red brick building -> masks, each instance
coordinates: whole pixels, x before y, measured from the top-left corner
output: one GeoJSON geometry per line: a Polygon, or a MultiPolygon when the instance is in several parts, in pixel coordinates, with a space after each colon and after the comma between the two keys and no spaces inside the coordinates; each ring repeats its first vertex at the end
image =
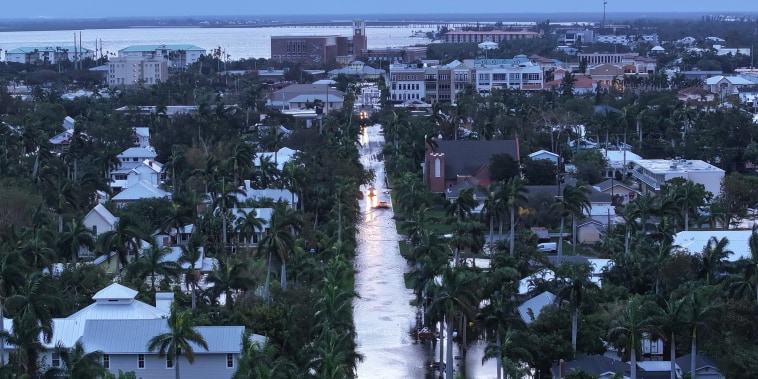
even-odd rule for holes
{"type": "Polygon", "coordinates": [[[460,183],[467,182],[475,186],[479,185],[486,186],[490,184],[490,161],[494,155],[506,153],[513,157],[518,163],[520,155],[518,138],[514,140],[477,141],[437,141],[434,149],[427,149],[424,168],[424,180],[430,190],[436,193],[440,193],[460,183]]]}
{"type": "Polygon", "coordinates": [[[271,59],[280,62],[294,62],[306,65],[318,65],[329,62],[352,62],[363,51],[367,49],[367,41],[365,29],[365,20],[355,20],[352,26],[352,36],[329,35],[317,36],[271,36],[271,59]]]}

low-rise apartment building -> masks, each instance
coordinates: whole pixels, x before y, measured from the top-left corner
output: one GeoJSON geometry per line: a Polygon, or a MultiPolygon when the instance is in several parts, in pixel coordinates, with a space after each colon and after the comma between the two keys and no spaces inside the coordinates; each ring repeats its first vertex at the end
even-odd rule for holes
{"type": "Polygon", "coordinates": [[[111,59],[108,64],[108,72],[107,81],[110,86],[124,86],[143,85],[148,86],[167,81],[169,74],[168,65],[168,61],[162,58],[136,57],[117,57],[111,59]]]}
{"type": "Polygon", "coordinates": [[[20,47],[5,51],[5,61],[26,64],[56,64],[65,61],[73,62],[88,59],[94,59],[94,51],[87,48],[76,46],[48,46],[44,47],[20,47]]]}
{"type": "Polygon", "coordinates": [[[704,184],[705,190],[717,195],[721,192],[721,183],[725,175],[725,171],[708,163],[701,160],[697,160],[675,159],[671,160],[661,159],[644,159],[631,161],[631,175],[640,182],[640,188],[643,193],[654,192],[660,191],[662,185],[669,180],[676,178],[681,178],[692,181],[698,184],[704,184]]]}
{"type": "Polygon", "coordinates": [[[167,45],[135,45],[127,47],[118,51],[118,57],[153,59],[158,59],[167,61],[170,68],[183,68],[198,61],[201,56],[206,54],[206,49],[190,44],[181,44],[167,45]]]}

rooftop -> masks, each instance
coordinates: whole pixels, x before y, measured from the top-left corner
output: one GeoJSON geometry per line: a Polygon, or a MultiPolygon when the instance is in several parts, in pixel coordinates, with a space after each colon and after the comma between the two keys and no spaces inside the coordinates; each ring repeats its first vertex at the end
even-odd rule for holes
{"type": "Polygon", "coordinates": [[[179,44],[159,45],[135,45],[129,46],[123,49],[119,50],[119,52],[153,52],[157,50],[169,50],[176,51],[180,50],[191,51],[201,51],[205,52],[206,49],[193,45],[189,44],[179,44]]]}
{"type": "Polygon", "coordinates": [[[725,171],[702,160],[695,160],[675,159],[671,160],[663,159],[641,159],[632,161],[637,165],[644,168],[655,174],[680,173],[692,172],[696,171],[703,172],[723,172],[725,171]]]}

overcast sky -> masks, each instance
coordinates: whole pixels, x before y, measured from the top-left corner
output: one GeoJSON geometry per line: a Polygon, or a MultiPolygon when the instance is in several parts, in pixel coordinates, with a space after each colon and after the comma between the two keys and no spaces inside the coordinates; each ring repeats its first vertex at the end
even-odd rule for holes
{"type": "MultiPolygon", "coordinates": [[[[16,1],[5,0],[0,18],[19,18],[42,17],[68,18],[75,17],[191,16],[214,15],[224,16],[231,15],[343,14],[358,15],[365,14],[367,19],[373,14],[434,13],[467,14],[476,13],[544,13],[585,12],[602,13],[604,0],[580,0],[576,1],[554,0],[525,1],[509,0],[443,0],[421,1],[393,0],[283,0],[228,0],[215,2],[200,0],[134,0],[122,1],[100,0],[74,0],[70,1],[50,0],[16,1]]],[[[646,13],[683,11],[692,12],[706,12],[710,14],[758,14],[758,1],[752,0],[623,0],[607,0],[607,13],[622,12],[646,13]]]]}

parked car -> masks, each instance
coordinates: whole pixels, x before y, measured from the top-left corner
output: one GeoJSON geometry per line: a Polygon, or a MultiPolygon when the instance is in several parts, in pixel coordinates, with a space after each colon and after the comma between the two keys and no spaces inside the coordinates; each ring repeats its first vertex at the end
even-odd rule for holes
{"type": "Polygon", "coordinates": [[[541,243],[537,245],[537,247],[540,252],[544,252],[555,253],[557,252],[557,243],[553,242],[548,242],[544,243],[541,243]]]}
{"type": "Polygon", "coordinates": [[[379,201],[375,207],[375,208],[380,209],[386,209],[390,208],[390,206],[388,202],[386,201],[379,201]]]}

